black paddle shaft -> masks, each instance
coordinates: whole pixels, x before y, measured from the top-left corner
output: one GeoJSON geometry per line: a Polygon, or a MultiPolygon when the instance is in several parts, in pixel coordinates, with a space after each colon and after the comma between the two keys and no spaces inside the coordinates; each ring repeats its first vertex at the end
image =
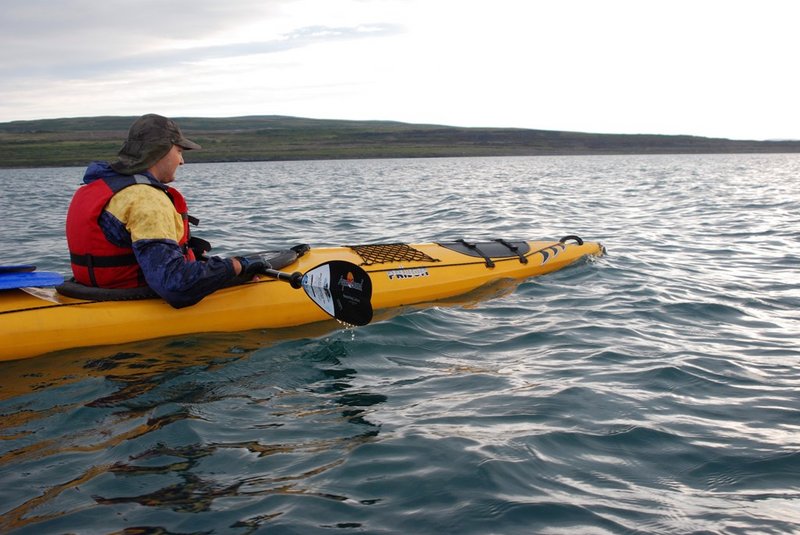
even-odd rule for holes
{"type": "Polygon", "coordinates": [[[303,274],[298,272],[289,273],[271,269],[268,269],[264,271],[265,276],[266,275],[273,278],[284,281],[289,282],[292,287],[296,289],[302,288],[302,284],[303,274]]]}

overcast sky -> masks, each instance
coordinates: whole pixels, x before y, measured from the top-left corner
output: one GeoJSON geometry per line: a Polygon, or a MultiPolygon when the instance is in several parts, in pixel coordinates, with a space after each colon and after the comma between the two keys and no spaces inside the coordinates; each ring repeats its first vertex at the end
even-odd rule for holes
{"type": "Polygon", "coordinates": [[[152,112],[174,117],[195,116],[218,117],[273,114],[318,118],[394,120],[415,123],[529,128],[607,133],[687,134],[738,139],[800,139],[799,2],[790,0],[193,0],[0,0],[0,121],[102,115],[137,115],[152,112]]]}

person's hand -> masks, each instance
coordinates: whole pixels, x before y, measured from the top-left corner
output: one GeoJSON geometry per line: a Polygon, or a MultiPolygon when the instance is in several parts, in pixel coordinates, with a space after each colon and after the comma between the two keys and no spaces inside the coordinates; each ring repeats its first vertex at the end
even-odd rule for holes
{"type": "Polygon", "coordinates": [[[257,275],[265,273],[267,269],[271,269],[272,267],[266,256],[261,253],[256,253],[247,255],[234,257],[240,263],[241,267],[240,277],[247,279],[251,279],[257,275]]]}

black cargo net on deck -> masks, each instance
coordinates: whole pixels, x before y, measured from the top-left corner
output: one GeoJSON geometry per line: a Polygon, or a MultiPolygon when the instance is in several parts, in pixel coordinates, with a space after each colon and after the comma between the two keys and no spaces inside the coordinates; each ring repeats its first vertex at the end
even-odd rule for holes
{"type": "Polygon", "coordinates": [[[394,262],[438,262],[439,260],[435,259],[424,253],[405,244],[399,243],[395,244],[366,245],[354,246],[347,246],[358,254],[363,260],[362,265],[369,265],[394,262]]]}

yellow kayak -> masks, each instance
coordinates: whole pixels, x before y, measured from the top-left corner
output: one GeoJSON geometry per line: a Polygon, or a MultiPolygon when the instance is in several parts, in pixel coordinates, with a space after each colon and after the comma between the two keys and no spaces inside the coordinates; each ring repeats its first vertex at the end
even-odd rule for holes
{"type": "Polygon", "coordinates": [[[70,348],[117,344],[155,338],[205,332],[228,332],[296,326],[341,317],[327,308],[325,293],[330,300],[329,288],[314,287],[314,273],[329,264],[357,265],[329,284],[344,287],[344,293],[365,290],[362,285],[371,285],[371,293],[354,306],[371,308],[352,322],[359,324],[368,323],[373,311],[441,300],[470,292],[487,284],[504,279],[523,279],[555,271],[586,257],[603,255],[604,247],[598,242],[585,242],[574,235],[558,241],[507,241],[404,244],[383,244],[345,247],[311,248],[282,268],[282,273],[296,273],[295,277],[283,276],[293,284],[267,276],[255,281],[218,290],[195,305],[176,310],[159,298],[115,301],[98,301],[65,296],[52,287],[0,290],[0,361],[21,359],[70,348]],[[367,273],[365,281],[351,275],[357,271],[367,273]],[[299,274],[303,274],[304,291],[300,290],[299,274]]]}

